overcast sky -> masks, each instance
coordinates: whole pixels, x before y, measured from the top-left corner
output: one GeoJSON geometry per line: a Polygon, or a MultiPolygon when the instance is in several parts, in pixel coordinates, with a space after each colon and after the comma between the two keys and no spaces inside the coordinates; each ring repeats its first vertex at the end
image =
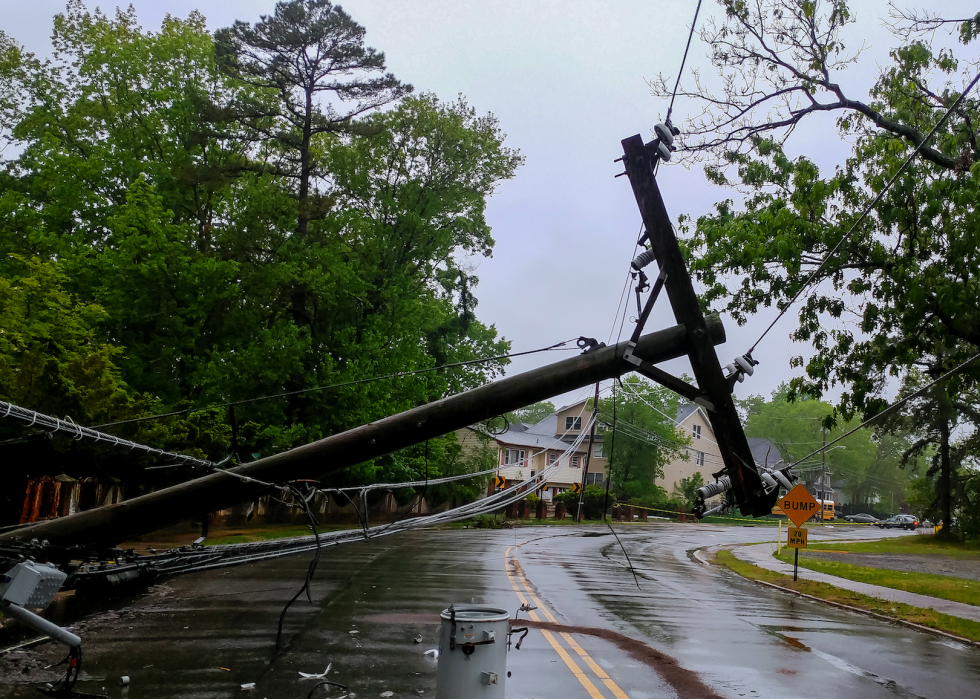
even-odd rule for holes
{"type": "MultiPolygon", "coordinates": [[[[493,258],[477,260],[479,318],[495,325],[519,352],[585,334],[607,342],[641,221],[627,179],[613,177],[620,171],[621,139],[639,133],[649,140],[652,126],[666,115],[667,104],[651,96],[645,82],[659,72],[676,77],[696,1],[502,0],[487,2],[451,0],[349,0],[340,4],[367,30],[367,43],[386,53],[389,69],[399,78],[448,101],[461,93],[480,113],[494,112],[508,136],[507,145],[520,149],[528,161],[490,200],[488,215],[497,244],[493,258]]],[[[855,98],[864,98],[895,39],[880,25],[887,3],[860,1],[851,4],[858,21],[843,35],[849,47],[865,44],[867,53],[858,66],[839,77],[855,98]]],[[[274,9],[274,0],[139,0],[134,3],[144,28],[157,29],[165,13],[183,17],[193,8],[202,11],[212,31],[239,19],[252,22],[274,9]]],[[[708,185],[700,169],[668,164],[660,169],[658,179],[670,216],[704,214],[732,192],[708,185]]],[[[0,28],[38,54],[48,53],[52,16],[64,8],[64,0],[2,1],[0,28]]],[[[788,358],[808,350],[787,340],[796,320],[792,314],[782,321],[755,353],[761,369],[736,390],[739,395],[766,394],[791,375],[788,358]]],[[[828,169],[847,155],[828,119],[794,138],[790,151],[806,154],[828,169]]],[[[768,308],[741,328],[725,317],[728,343],[718,349],[723,365],[746,350],[776,314],[768,308]]],[[[706,46],[694,38],[685,78],[693,67],[710,73],[706,46]]],[[[977,8],[960,0],[943,1],[943,16],[970,17],[977,8]]],[[[648,323],[648,330],[674,325],[665,297],[648,323]]],[[[555,356],[541,354],[515,361],[508,375],[555,360],[555,356]]],[[[720,10],[711,0],[703,4],[699,26],[720,10]]],[[[694,107],[679,100],[673,111],[679,123],[694,107]]],[[[666,366],[674,372],[689,371],[685,361],[666,366]]],[[[111,12],[116,3],[97,3],[111,12]]]]}

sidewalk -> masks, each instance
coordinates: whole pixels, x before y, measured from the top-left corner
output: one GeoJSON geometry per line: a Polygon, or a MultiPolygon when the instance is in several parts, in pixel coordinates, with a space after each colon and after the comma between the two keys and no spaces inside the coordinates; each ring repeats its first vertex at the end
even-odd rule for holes
{"type": "MultiPolygon", "coordinates": [[[[926,608],[955,617],[980,622],[980,607],[933,597],[855,581],[814,571],[800,567],[798,578],[820,582],[879,599],[902,603],[922,608],[926,608]]],[[[772,556],[776,543],[766,543],[735,547],[731,552],[740,560],[784,575],[793,576],[793,566],[779,561],[772,556]]]]}

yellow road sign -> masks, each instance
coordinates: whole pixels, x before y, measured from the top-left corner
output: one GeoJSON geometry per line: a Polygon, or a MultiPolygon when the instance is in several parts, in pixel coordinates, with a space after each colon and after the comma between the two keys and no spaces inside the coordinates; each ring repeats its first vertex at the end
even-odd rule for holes
{"type": "Polygon", "coordinates": [[[819,510],[819,505],[810,493],[800,484],[798,485],[779,501],[778,505],[791,521],[793,521],[798,528],[819,510]]]}
{"type": "Polygon", "coordinates": [[[505,478],[501,476],[497,476],[494,480],[494,490],[500,490],[504,489],[505,485],[505,478]]]}
{"type": "Polygon", "coordinates": [[[577,483],[573,484],[571,489],[573,493],[577,494],[581,493],[582,489],[581,483],[577,483]]]}
{"type": "Polygon", "coordinates": [[[808,530],[805,528],[799,528],[787,527],[787,548],[794,548],[798,549],[807,547],[807,536],[808,530]]]}

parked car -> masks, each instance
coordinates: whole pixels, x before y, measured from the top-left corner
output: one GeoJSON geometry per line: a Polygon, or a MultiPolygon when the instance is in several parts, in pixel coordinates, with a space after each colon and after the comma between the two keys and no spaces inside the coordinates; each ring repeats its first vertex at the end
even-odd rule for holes
{"type": "Polygon", "coordinates": [[[910,530],[916,529],[919,525],[918,519],[911,515],[897,515],[884,520],[880,521],[875,524],[880,528],[902,528],[910,530]]]}
{"type": "Polygon", "coordinates": [[[873,516],[868,514],[853,514],[851,515],[847,515],[843,518],[849,522],[858,523],[877,523],[879,520],[873,516]]]}

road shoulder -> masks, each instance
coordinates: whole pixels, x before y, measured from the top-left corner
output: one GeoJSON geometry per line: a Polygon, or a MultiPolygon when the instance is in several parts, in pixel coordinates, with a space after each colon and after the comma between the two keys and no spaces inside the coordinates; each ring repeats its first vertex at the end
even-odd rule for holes
{"type": "MultiPolygon", "coordinates": [[[[920,607],[906,603],[868,595],[823,581],[804,577],[797,581],[792,580],[792,566],[787,566],[790,574],[760,566],[733,553],[747,547],[719,547],[703,551],[701,556],[712,563],[726,568],[741,576],[766,586],[856,612],[873,616],[923,631],[934,632],[976,645],[980,645],[980,622],[940,612],[930,607],[920,607]]],[[[771,557],[771,550],[774,544],[760,545],[769,549],[768,558],[777,566],[784,566],[771,557]]],[[[843,584],[852,582],[839,578],[843,584]]],[[[898,591],[884,589],[889,593],[898,591]]]]}

